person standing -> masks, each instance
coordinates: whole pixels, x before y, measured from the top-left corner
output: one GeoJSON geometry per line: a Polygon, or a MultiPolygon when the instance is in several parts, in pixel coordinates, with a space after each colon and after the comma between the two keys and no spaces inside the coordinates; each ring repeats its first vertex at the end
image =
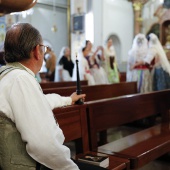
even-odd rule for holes
{"type": "Polygon", "coordinates": [[[71,81],[72,79],[74,64],[71,58],[70,53],[70,48],[68,47],[63,47],[61,50],[59,57],[58,62],[56,66],[55,81],[71,81]]]}
{"type": "MultiPolygon", "coordinates": [[[[86,45],[87,44],[83,44],[80,49],[77,58],[79,62],[78,65],[79,63],[79,68],[80,80],[86,80],[88,81],[88,85],[95,85],[95,81],[90,69],[88,62],[86,59],[87,54],[88,56],[89,50],[86,45]]],[[[72,80],[75,81],[76,79],[76,64],[74,64],[74,67],[72,80]]]]}
{"type": "Polygon", "coordinates": [[[103,62],[103,66],[106,72],[108,77],[109,83],[116,83],[120,82],[119,74],[116,58],[116,54],[113,44],[112,39],[108,39],[107,42],[105,49],[104,47],[104,51],[105,61],[103,62]]]}
{"type": "Polygon", "coordinates": [[[127,72],[126,77],[127,82],[136,81],[137,81],[138,91],[139,93],[150,92],[152,91],[152,85],[150,69],[149,64],[143,64],[137,65],[137,63],[145,58],[147,54],[148,50],[148,43],[146,38],[144,34],[139,33],[139,34],[136,35],[133,41],[133,45],[128,54],[127,68],[127,72]]]}
{"type": "Polygon", "coordinates": [[[151,68],[152,66],[152,82],[153,80],[152,87],[153,91],[157,91],[161,90],[168,89],[170,88],[170,64],[168,60],[164,50],[158,38],[155,34],[151,33],[148,37],[148,45],[149,47],[148,52],[146,56],[143,60],[136,63],[136,66],[143,64],[146,65],[150,65],[151,68]]]}
{"type": "Polygon", "coordinates": [[[53,50],[49,47],[47,47],[47,52],[45,54],[46,65],[47,71],[46,78],[50,80],[48,81],[54,81],[55,71],[56,62],[57,58],[53,50]]]}
{"type": "Polygon", "coordinates": [[[85,57],[88,62],[91,73],[93,75],[95,82],[96,86],[98,84],[106,84],[110,83],[108,81],[107,75],[104,69],[100,64],[101,61],[105,60],[104,55],[104,50],[102,46],[98,46],[95,52],[92,51],[92,43],[88,40],[86,40],[86,45],[88,52],[85,57]],[[100,51],[100,55],[99,53],[100,51]]]}
{"type": "MultiPolygon", "coordinates": [[[[36,81],[35,76],[39,71],[41,69],[45,53],[47,49],[47,46],[43,45],[42,37],[37,29],[27,23],[16,23],[7,31],[4,45],[6,66],[2,66],[0,69],[0,107],[0,116],[3,116],[3,120],[8,120],[13,123],[25,144],[25,148],[29,156],[29,161],[32,159],[53,170],[77,170],[79,169],[75,163],[70,158],[70,151],[67,147],[63,145],[64,139],[63,133],[58,124],[54,118],[52,110],[57,107],[65,106],[73,104],[80,98],[84,99],[85,95],[78,95],[74,93],[69,97],[65,97],[55,94],[50,94],[44,95],[38,82],[36,81]]],[[[0,168],[6,167],[7,163],[11,164],[11,159],[4,161],[0,160],[0,168]]],[[[0,151],[0,159],[4,159],[4,155],[2,156],[0,151]]],[[[12,167],[8,167],[5,169],[13,169],[12,167]]],[[[18,145],[15,150],[20,149],[18,145]]],[[[4,141],[0,138],[0,143],[4,141]]]]}

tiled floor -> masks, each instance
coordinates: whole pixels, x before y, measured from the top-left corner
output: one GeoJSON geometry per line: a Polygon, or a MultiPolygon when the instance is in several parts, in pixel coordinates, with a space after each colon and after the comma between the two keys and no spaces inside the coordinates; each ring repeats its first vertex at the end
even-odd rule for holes
{"type": "MultiPolygon", "coordinates": [[[[142,128],[137,128],[130,126],[122,126],[122,127],[111,129],[108,130],[108,141],[112,141],[120,138],[132,133],[139,131],[142,128]]],[[[170,170],[170,157],[168,162],[168,160],[164,161],[166,160],[156,160],[152,162],[151,162],[138,170],[170,170]]],[[[75,154],[74,149],[75,151],[74,144],[72,143],[67,143],[66,145],[71,149],[71,153],[73,158],[75,157],[75,154]]]]}

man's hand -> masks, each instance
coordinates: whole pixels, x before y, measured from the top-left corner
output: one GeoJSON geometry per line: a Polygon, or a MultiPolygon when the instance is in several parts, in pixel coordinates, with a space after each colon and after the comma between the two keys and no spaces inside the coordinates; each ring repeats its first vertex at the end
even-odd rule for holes
{"type": "Polygon", "coordinates": [[[85,94],[77,95],[75,91],[70,97],[72,98],[72,104],[73,104],[78,100],[82,98],[84,102],[85,98],[86,95],[85,94]]]}

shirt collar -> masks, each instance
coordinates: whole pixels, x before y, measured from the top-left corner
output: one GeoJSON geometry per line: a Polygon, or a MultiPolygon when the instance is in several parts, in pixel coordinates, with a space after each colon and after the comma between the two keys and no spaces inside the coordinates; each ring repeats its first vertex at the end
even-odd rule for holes
{"type": "Polygon", "coordinates": [[[30,74],[35,77],[35,74],[32,72],[34,71],[32,71],[28,68],[22,64],[21,63],[17,63],[19,64],[23,67],[24,67],[26,71],[30,74]]]}

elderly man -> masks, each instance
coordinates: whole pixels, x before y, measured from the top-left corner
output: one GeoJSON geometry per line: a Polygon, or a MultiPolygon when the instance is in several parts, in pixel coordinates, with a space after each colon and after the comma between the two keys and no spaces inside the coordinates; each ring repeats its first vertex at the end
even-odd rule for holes
{"type": "MultiPolygon", "coordinates": [[[[7,118],[14,123],[18,131],[20,132],[22,140],[26,143],[26,148],[27,152],[33,159],[51,169],[58,170],[77,170],[79,169],[75,163],[70,158],[70,150],[63,145],[64,140],[64,136],[61,129],[60,129],[53,116],[52,108],[74,104],[78,99],[86,97],[84,94],[80,95],[74,93],[69,97],[62,97],[56,94],[52,94],[44,95],[38,83],[35,78],[35,76],[41,68],[47,47],[42,44],[42,38],[38,30],[29,24],[27,23],[19,23],[13,25],[7,32],[4,46],[5,54],[5,58],[7,65],[0,68],[0,115],[7,118]]],[[[2,170],[8,170],[11,169],[7,167],[2,170]]],[[[4,163],[0,159],[0,163],[4,163]]]]}

